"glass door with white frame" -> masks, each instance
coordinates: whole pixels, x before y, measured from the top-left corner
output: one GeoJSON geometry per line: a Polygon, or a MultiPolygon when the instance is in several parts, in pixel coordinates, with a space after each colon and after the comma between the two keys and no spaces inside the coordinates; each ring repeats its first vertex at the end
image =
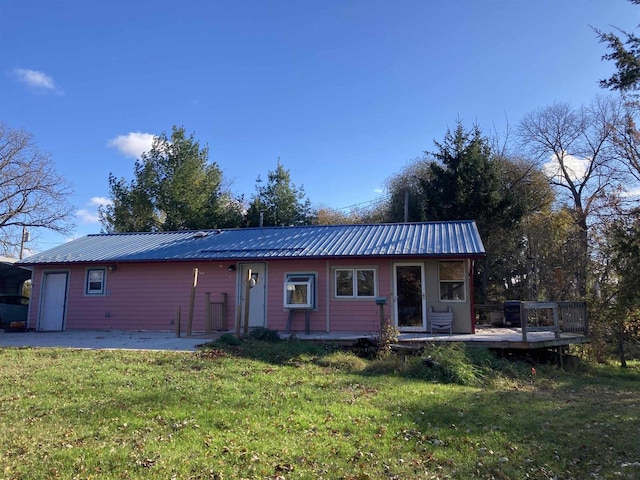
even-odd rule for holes
{"type": "Polygon", "coordinates": [[[422,264],[396,264],[394,268],[394,285],[395,315],[397,328],[401,331],[422,331],[426,330],[426,298],[424,288],[424,269],[422,264]]]}

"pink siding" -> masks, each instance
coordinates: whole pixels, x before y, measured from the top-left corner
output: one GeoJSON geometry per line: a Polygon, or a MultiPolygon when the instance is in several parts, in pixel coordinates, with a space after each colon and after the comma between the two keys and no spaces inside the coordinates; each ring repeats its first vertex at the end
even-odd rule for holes
{"type": "MultiPolygon", "coordinates": [[[[226,324],[227,331],[235,328],[237,289],[239,268],[232,272],[226,268],[235,262],[156,262],[152,263],[119,263],[115,271],[107,272],[105,296],[85,296],[86,268],[105,268],[109,265],[38,266],[34,268],[32,298],[28,328],[37,328],[39,303],[44,271],[69,271],[68,301],[65,328],[175,331],[176,310],[181,306],[182,332],[186,331],[194,267],[200,269],[195,299],[193,332],[203,331],[205,319],[205,292],[211,292],[212,302],[220,301],[222,292],[227,294],[226,324]]],[[[319,332],[369,332],[378,331],[380,323],[380,309],[373,299],[336,299],[333,292],[333,269],[337,267],[372,267],[377,269],[377,296],[387,297],[387,304],[384,308],[385,318],[391,320],[393,315],[392,286],[392,267],[395,260],[372,259],[330,260],[275,260],[267,262],[266,327],[280,331],[285,329],[289,312],[283,307],[283,288],[286,273],[313,273],[317,274],[316,307],[311,313],[311,331],[319,332]]],[[[295,314],[292,330],[298,332],[304,331],[304,312],[295,314]]]]}
{"type": "MultiPolygon", "coordinates": [[[[268,290],[267,321],[268,327],[277,330],[285,330],[289,312],[283,305],[283,286],[286,273],[317,273],[317,308],[312,311],[310,316],[311,330],[319,332],[327,331],[327,307],[329,314],[329,330],[333,332],[373,332],[379,330],[380,320],[379,308],[373,299],[335,299],[333,293],[333,268],[366,266],[378,269],[378,296],[387,296],[389,300],[385,310],[385,317],[390,319],[392,314],[390,309],[391,281],[391,262],[385,260],[374,262],[365,260],[327,261],[328,260],[270,262],[268,269],[268,290]],[[328,281],[330,288],[326,288],[328,281]]],[[[304,331],[304,312],[294,314],[293,331],[304,331]]]]}
{"type": "MultiPolygon", "coordinates": [[[[193,330],[198,332],[204,330],[206,292],[211,292],[211,301],[220,301],[220,293],[227,292],[227,323],[231,329],[235,307],[235,272],[227,272],[227,264],[209,263],[120,263],[114,272],[107,272],[105,296],[85,295],[86,265],[74,265],[68,268],[69,274],[68,298],[65,328],[106,328],[128,330],[174,330],[178,307],[181,307],[181,324],[183,333],[187,325],[194,266],[199,268],[198,284],[196,289],[193,330]]],[[[36,267],[34,271],[33,297],[29,323],[30,328],[36,328],[38,319],[38,304],[42,291],[43,271],[62,271],[63,268],[48,268],[36,267]]],[[[92,265],[91,268],[107,267],[107,265],[92,265]]]]}

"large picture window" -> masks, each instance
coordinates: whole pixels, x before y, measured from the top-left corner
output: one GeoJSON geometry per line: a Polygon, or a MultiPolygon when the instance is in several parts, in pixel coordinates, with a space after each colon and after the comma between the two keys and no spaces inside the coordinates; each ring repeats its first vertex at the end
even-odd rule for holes
{"type": "Polygon", "coordinates": [[[439,261],[439,268],[440,300],[447,301],[465,301],[465,268],[463,260],[457,260],[453,261],[439,261]]]}
{"type": "Polygon", "coordinates": [[[315,274],[310,274],[291,273],[285,275],[284,296],[284,307],[288,309],[311,309],[315,307],[315,274]]]}
{"type": "Polygon", "coordinates": [[[87,272],[85,292],[88,295],[104,295],[105,291],[105,283],[106,269],[88,269],[87,272]]]}
{"type": "Polygon", "coordinates": [[[368,298],[375,297],[376,291],[375,287],[376,283],[376,270],[371,268],[340,268],[335,270],[334,278],[335,290],[335,296],[338,298],[368,298]]]}

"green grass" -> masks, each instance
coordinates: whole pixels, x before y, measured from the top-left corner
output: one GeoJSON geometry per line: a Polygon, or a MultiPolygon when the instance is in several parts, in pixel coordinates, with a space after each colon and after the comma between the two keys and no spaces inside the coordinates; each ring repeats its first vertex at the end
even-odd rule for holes
{"type": "Polygon", "coordinates": [[[640,478],[640,405],[640,364],[624,370],[613,366],[584,366],[568,372],[549,366],[536,365],[536,375],[532,377],[530,364],[497,360],[483,350],[467,350],[459,346],[432,347],[420,356],[389,356],[377,361],[364,360],[337,349],[291,341],[267,342],[253,338],[239,343],[227,340],[202,353],[180,353],[38,349],[0,349],[0,479],[91,479],[232,479],[236,478],[285,479],[427,479],[431,478],[534,479],[640,478]]]}

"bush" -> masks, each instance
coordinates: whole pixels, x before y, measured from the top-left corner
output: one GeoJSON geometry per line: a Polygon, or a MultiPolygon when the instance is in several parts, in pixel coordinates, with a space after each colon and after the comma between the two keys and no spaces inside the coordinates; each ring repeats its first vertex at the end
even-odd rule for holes
{"type": "Polygon", "coordinates": [[[233,346],[237,346],[241,344],[241,340],[232,334],[228,333],[223,333],[217,341],[219,343],[224,345],[233,346]]]}
{"type": "Polygon", "coordinates": [[[269,342],[277,342],[281,340],[281,339],[277,331],[262,327],[258,327],[250,330],[248,336],[249,338],[262,341],[269,342]]]}

